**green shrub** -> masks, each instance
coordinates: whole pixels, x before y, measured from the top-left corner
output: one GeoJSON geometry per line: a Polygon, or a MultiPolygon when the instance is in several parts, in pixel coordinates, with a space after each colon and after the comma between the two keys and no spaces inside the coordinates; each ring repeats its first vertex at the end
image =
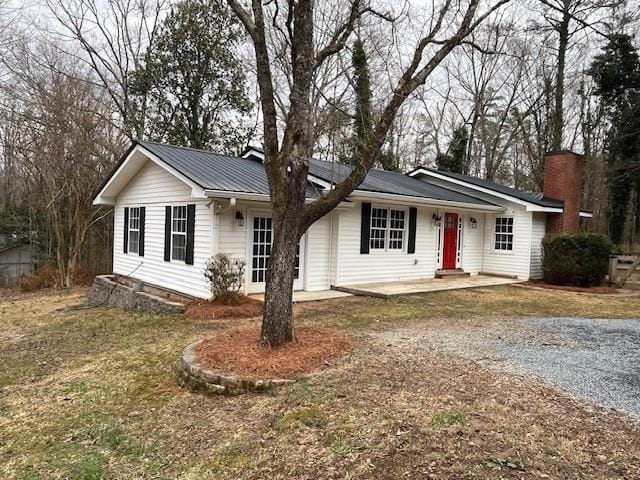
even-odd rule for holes
{"type": "Polygon", "coordinates": [[[207,262],[204,273],[205,278],[209,281],[214,298],[219,302],[225,304],[241,304],[244,297],[241,293],[244,280],[245,268],[245,264],[244,260],[238,259],[230,259],[226,254],[217,254],[207,262]]]}
{"type": "Polygon", "coordinates": [[[589,233],[576,233],[574,234],[549,234],[543,240],[543,269],[545,282],[557,285],[565,285],[585,287],[601,285],[608,270],[609,260],[613,247],[611,241],[604,235],[589,233]]]}

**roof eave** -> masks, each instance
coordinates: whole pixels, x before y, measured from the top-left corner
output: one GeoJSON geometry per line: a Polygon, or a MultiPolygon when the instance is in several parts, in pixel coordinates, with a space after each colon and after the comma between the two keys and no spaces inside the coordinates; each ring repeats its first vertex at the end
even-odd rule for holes
{"type": "Polygon", "coordinates": [[[533,212],[556,213],[562,213],[564,208],[544,206],[533,202],[529,202],[513,196],[488,188],[479,186],[472,183],[468,182],[442,174],[437,173],[423,167],[417,167],[406,175],[413,177],[421,174],[449,182],[453,184],[466,187],[476,191],[490,195],[524,206],[527,211],[533,212]]]}
{"type": "Polygon", "coordinates": [[[393,194],[360,190],[355,190],[348,198],[360,199],[358,198],[385,200],[398,203],[424,205],[424,206],[443,207],[458,208],[472,211],[487,212],[501,212],[505,211],[505,207],[494,205],[484,205],[436,199],[425,197],[414,196],[398,194],[393,194]]]}
{"type": "MultiPolygon", "coordinates": [[[[268,194],[235,191],[206,189],[203,194],[210,198],[220,198],[229,199],[233,198],[247,201],[266,202],[270,202],[270,195],[268,194]]],[[[305,200],[305,204],[312,203],[318,199],[315,198],[307,197],[305,200]]],[[[338,206],[340,207],[351,206],[342,202],[338,206]]]]}

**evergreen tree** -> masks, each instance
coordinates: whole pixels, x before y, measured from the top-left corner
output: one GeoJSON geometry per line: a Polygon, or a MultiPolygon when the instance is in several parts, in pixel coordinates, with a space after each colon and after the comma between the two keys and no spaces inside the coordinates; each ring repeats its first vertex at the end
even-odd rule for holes
{"type": "Polygon", "coordinates": [[[464,173],[466,165],[466,155],[469,138],[468,129],[464,126],[460,126],[453,131],[452,138],[450,142],[446,153],[439,153],[436,157],[436,164],[438,170],[456,173],[464,173]]]}
{"type": "Polygon", "coordinates": [[[352,150],[349,162],[357,165],[360,161],[360,153],[369,141],[372,131],[371,104],[371,97],[372,97],[367,55],[362,41],[359,37],[354,43],[352,58],[352,64],[354,71],[354,85],[356,100],[354,126],[354,134],[352,140],[352,150]]]}
{"type": "Polygon", "coordinates": [[[220,151],[235,152],[247,143],[248,130],[243,127],[244,116],[252,108],[245,91],[246,80],[243,67],[236,50],[237,44],[242,40],[244,32],[236,16],[232,13],[224,0],[184,0],[175,5],[163,23],[153,48],[146,53],[144,66],[134,73],[132,83],[134,93],[147,93],[147,104],[138,106],[148,121],[145,130],[148,139],[199,148],[210,148],[220,151]]]}
{"type": "MultiPolygon", "coordinates": [[[[610,123],[607,139],[608,149],[609,226],[610,235],[613,243],[621,243],[632,191],[636,190],[636,197],[639,193],[640,180],[637,170],[632,167],[640,161],[640,59],[631,37],[625,34],[612,34],[600,55],[596,56],[589,71],[597,85],[596,95],[600,96],[610,123]]],[[[636,215],[640,214],[640,205],[637,201],[634,207],[636,215]]]]}

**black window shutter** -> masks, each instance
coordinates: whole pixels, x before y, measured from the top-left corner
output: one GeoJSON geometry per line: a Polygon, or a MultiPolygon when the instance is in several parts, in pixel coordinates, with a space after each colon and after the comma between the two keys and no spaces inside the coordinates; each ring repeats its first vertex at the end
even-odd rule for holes
{"type": "Polygon", "coordinates": [[[124,230],[123,247],[123,251],[124,253],[128,253],[128,243],[129,215],[129,208],[125,206],[124,211],[124,230]]]}
{"type": "Polygon", "coordinates": [[[411,207],[409,211],[409,236],[408,240],[407,253],[411,254],[415,253],[416,235],[417,208],[411,207]]]}
{"type": "Polygon", "coordinates": [[[185,263],[190,265],[194,265],[194,242],[195,220],[195,204],[188,204],[187,207],[187,225],[186,248],[185,263]]]}
{"type": "Polygon", "coordinates": [[[139,210],[139,256],[144,256],[145,236],[145,221],[146,207],[140,207],[139,210]]]}
{"type": "Polygon", "coordinates": [[[371,203],[364,202],[362,203],[361,222],[361,237],[360,254],[368,254],[370,246],[370,232],[371,210],[371,203]]]}
{"type": "Polygon", "coordinates": [[[172,206],[165,206],[165,226],[164,249],[164,261],[171,261],[171,230],[172,210],[172,206]]]}

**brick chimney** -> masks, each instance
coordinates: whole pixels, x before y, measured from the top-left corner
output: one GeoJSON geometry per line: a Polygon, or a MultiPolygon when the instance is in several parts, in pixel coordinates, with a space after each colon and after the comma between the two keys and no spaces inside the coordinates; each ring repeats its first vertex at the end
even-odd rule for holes
{"type": "Polygon", "coordinates": [[[580,218],[582,183],[582,156],[571,151],[564,150],[546,153],[544,157],[544,181],[543,192],[544,196],[564,201],[564,212],[560,214],[547,214],[547,233],[578,232],[580,227],[580,218]]]}

